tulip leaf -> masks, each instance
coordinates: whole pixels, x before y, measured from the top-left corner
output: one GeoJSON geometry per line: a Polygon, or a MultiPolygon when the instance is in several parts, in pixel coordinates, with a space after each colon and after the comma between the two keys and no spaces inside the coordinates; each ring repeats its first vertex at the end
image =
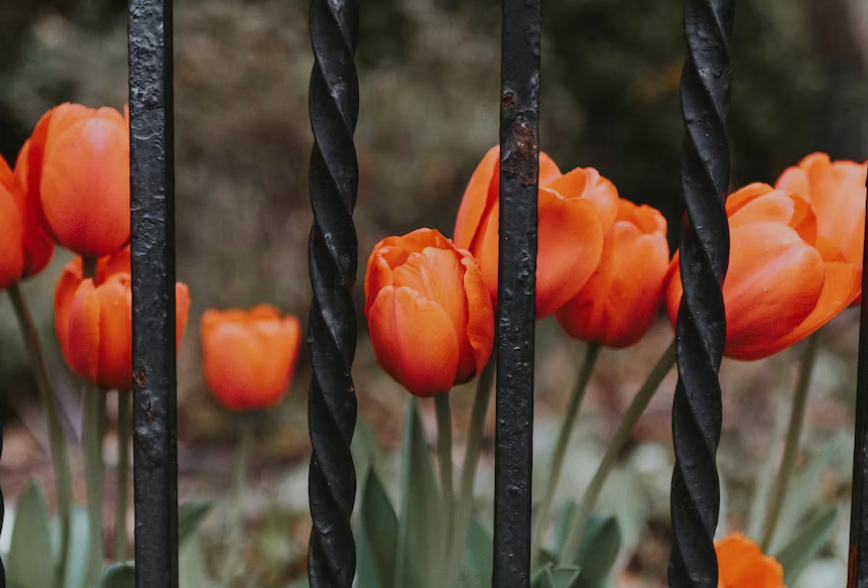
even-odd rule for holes
{"type": "Polygon", "coordinates": [[[542,568],[539,576],[538,583],[539,588],[555,588],[556,586],[554,576],[550,567],[547,566],[542,568]]]}
{"type": "Polygon", "coordinates": [[[115,564],[104,571],[101,578],[100,584],[100,588],[135,588],[135,570],[133,566],[129,564],[115,564]]]}
{"type": "Polygon", "coordinates": [[[562,505],[559,509],[559,514],[555,522],[555,536],[556,542],[555,549],[555,553],[561,553],[564,544],[574,521],[577,506],[575,502],[569,501],[562,505]]]}
{"type": "Polygon", "coordinates": [[[90,541],[90,528],[89,515],[85,507],[73,505],[70,514],[70,536],[66,575],[63,584],[64,588],[85,588],[87,584],[87,577],[89,565],[90,541]]]}
{"type": "Polygon", "coordinates": [[[830,540],[835,522],[838,514],[838,508],[832,507],[803,528],[801,532],[781,550],[775,556],[784,569],[784,586],[795,586],[798,578],[826,544],[830,540]]]}
{"type": "Polygon", "coordinates": [[[405,418],[401,490],[401,516],[399,524],[396,585],[402,587],[425,588],[440,588],[445,548],[442,503],[429,452],[416,406],[416,398],[410,398],[405,418]]]}
{"type": "Polygon", "coordinates": [[[50,557],[52,551],[47,508],[42,490],[34,480],[30,480],[23,490],[17,502],[11,544],[7,560],[7,570],[6,575],[9,585],[19,588],[46,588],[55,585],[55,569],[50,557]]]}
{"type": "Polygon", "coordinates": [[[375,469],[371,468],[368,473],[361,505],[361,514],[358,527],[358,588],[394,588],[395,579],[398,527],[398,519],[375,469]]]}
{"type": "Polygon", "coordinates": [[[179,554],[179,588],[212,588],[214,585],[209,578],[207,565],[202,547],[200,535],[192,534],[180,549],[179,554]]]}
{"type": "Polygon", "coordinates": [[[588,523],[579,553],[577,564],[581,571],[577,580],[572,586],[576,588],[600,588],[604,585],[618,556],[622,540],[621,531],[615,516],[592,516],[588,523]]]}
{"type": "Polygon", "coordinates": [[[205,517],[211,510],[213,506],[212,502],[205,500],[192,500],[180,506],[178,514],[178,542],[179,546],[183,546],[190,537],[195,534],[200,524],[205,517]]]}
{"type": "Polygon", "coordinates": [[[466,547],[462,557],[461,570],[462,588],[490,588],[493,569],[493,540],[492,533],[483,526],[479,521],[472,519],[469,526],[466,547]]]}

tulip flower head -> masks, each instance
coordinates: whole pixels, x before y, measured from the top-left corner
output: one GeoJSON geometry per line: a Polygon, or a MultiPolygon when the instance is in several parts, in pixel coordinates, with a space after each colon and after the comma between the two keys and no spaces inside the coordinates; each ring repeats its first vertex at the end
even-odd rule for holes
{"type": "Polygon", "coordinates": [[[556,317],[559,324],[567,334],[582,341],[598,343],[607,347],[622,348],[636,343],[647,331],[657,314],[663,299],[663,286],[669,264],[669,251],[666,235],[667,226],[664,218],[654,207],[638,206],[626,200],[620,200],[616,220],[606,235],[601,260],[596,270],[582,290],[556,313],[556,317]]]}
{"type": "MultiPolygon", "coordinates": [[[[731,240],[729,267],[723,286],[727,326],[726,355],[734,359],[755,360],[770,356],[800,341],[828,322],[855,300],[861,290],[861,269],[854,266],[820,234],[817,214],[810,201],[801,195],[757,183],[745,187],[732,194],[726,204],[731,240]]],[[[677,252],[670,266],[666,298],[671,322],[675,325],[683,289],[680,277],[679,258],[677,252]]]]}
{"type": "Polygon", "coordinates": [[[278,309],[267,305],[258,305],[249,310],[232,309],[223,311],[212,309],[203,314],[200,325],[204,377],[213,395],[229,409],[239,411],[265,409],[277,403],[285,393],[294,372],[302,336],[301,326],[297,318],[290,315],[282,318],[278,309]]]}
{"type": "Polygon", "coordinates": [[[718,588],[784,588],[783,577],[783,569],[780,563],[770,556],[764,555],[757,544],[740,533],[733,533],[722,540],[714,542],[718,560],[719,574],[719,583],[718,588]]]}
{"type": "MultiPolygon", "coordinates": [[[[618,194],[614,185],[592,168],[577,168],[563,175],[553,160],[545,153],[539,152],[538,242],[536,286],[536,316],[541,319],[554,312],[575,296],[585,285],[596,269],[602,255],[604,236],[614,222],[618,212],[618,194]]],[[[500,147],[494,147],[486,155],[476,169],[467,187],[457,215],[454,236],[455,245],[471,252],[477,261],[493,302],[497,304],[498,271],[500,158],[500,147]]]]}
{"type": "Polygon", "coordinates": [[[469,252],[458,248],[435,229],[420,229],[401,237],[387,237],[375,246],[368,260],[365,281],[365,310],[376,360],[385,371],[414,395],[431,396],[448,392],[454,385],[468,381],[482,371],[490,356],[494,335],[494,314],[489,292],[476,262],[469,252]]]}
{"type": "Polygon", "coordinates": [[[28,198],[37,198],[44,226],[59,244],[83,256],[100,257],[117,251],[130,240],[130,193],[129,132],[127,122],[122,114],[111,108],[92,109],[76,104],[63,104],[46,113],[39,122],[19,157],[21,184],[28,191],[28,198]]]}

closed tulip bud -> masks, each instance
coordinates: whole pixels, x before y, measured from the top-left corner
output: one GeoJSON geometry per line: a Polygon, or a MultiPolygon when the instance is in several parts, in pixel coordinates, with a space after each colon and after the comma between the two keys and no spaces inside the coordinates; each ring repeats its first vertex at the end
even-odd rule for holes
{"type": "MultiPolygon", "coordinates": [[[[538,238],[536,285],[536,316],[541,319],[556,311],[581,290],[596,269],[602,255],[604,236],[616,219],[618,203],[618,193],[614,185],[592,168],[577,168],[563,175],[552,159],[540,151],[539,161],[538,238]]],[[[498,273],[500,148],[494,146],[486,155],[476,169],[465,191],[456,220],[454,239],[456,246],[469,250],[476,259],[493,302],[497,304],[498,273]]]]}
{"type": "Polygon", "coordinates": [[[616,221],[606,234],[601,260],[596,270],[579,294],[557,312],[557,321],[567,334],[582,341],[597,343],[607,347],[622,348],[637,343],[647,331],[659,311],[663,298],[663,286],[669,264],[669,251],[666,235],[667,226],[664,217],[655,209],[648,206],[638,206],[626,200],[620,200],[616,221]]]}
{"type": "Polygon", "coordinates": [[[63,104],[46,113],[39,122],[19,157],[21,168],[21,182],[31,194],[38,195],[43,225],[59,244],[83,256],[98,257],[110,254],[120,249],[130,240],[130,177],[128,125],[123,115],[111,108],[92,109],[76,104],[63,104]]]}
{"type": "Polygon", "coordinates": [[[784,571],[782,565],[774,558],[764,554],[759,546],[752,540],[739,533],[734,533],[719,541],[715,541],[715,549],[718,560],[719,576],[719,586],[727,588],[784,588],[784,571]]]}
{"type": "MultiPolygon", "coordinates": [[[[856,299],[861,290],[861,267],[856,267],[819,232],[818,217],[810,201],[799,194],[776,189],[757,182],[731,194],[726,204],[731,240],[729,267],[723,286],[727,332],[725,356],[742,360],[756,360],[770,356],[800,341],[827,323],[856,299]]],[[[671,322],[676,324],[683,288],[680,277],[679,258],[677,252],[670,266],[666,298],[671,322]]]]}
{"type": "Polygon", "coordinates": [[[430,396],[448,392],[454,385],[468,381],[481,372],[491,355],[494,333],[494,315],[489,293],[476,262],[469,252],[458,248],[436,230],[420,229],[401,237],[388,237],[375,246],[368,261],[365,279],[365,310],[375,357],[380,366],[411,393],[420,396],[430,396]]]}
{"type": "Polygon", "coordinates": [[[235,309],[225,310],[210,309],[203,314],[200,325],[204,377],[213,395],[229,409],[239,411],[265,409],[277,404],[286,391],[294,372],[302,337],[300,321],[292,315],[282,317],[278,309],[268,305],[258,305],[248,310],[235,309]]]}

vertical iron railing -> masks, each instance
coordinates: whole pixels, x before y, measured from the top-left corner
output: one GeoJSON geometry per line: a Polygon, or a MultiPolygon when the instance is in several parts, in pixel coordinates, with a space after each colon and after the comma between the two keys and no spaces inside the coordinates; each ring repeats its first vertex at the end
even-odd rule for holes
{"type": "MultiPolygon", "coordinates": [[[[861,313],[857,379],[857,392],[853,468],[848,576],[847,588],[868,588],[868,297],[864,294],[868,288],[868,274],[865,270],[868,259],[868,224],[866,222],[863,252],[863,265],[861,313]]],[[[866,200],[866,220],[868,220],[868,200],[866,200]]],[[[866,193],[868,193],[868,178],[866,178],[866,193]]]]}
{"type": "Polygon", "coordinates": [[[313,372],[309,393],[309,427],[312,449],[309,479],[310,508],[313,525],[309,544],[308,571],[311,588],[351,588],[356,570],[356,550],[350,519],[355,501],[356,477],[350,446],[356,422],[357,407],[351,371],[357,340],[356,312],[353,297],[357,268],[357,240],[352,215],[357,195],[358,167],[353,138],[359,110],[359,90],[354,58],[358,32],[359,0],[310,0],[310,33],[315,62],[310,80],[309,109],[314,140],[309,169],[310,196],[314,220],[309,242],[309,269],[313,295],[308,334],[313,372]]]}
{"type": "Polygon", "coordinates": [[[673,474],[670,499],[674,541],[669,567],[669,587],[674,588],[716,588],[718,584],[718,565],[713,541],[720,511],[720,492],[716,455],[721,433],[722,407],[718,375],[726,341],[726,325],[722,287],[729,260],[729,230],[725,207],[730,181],[730,157],[726,126],[730,103],[731,75],[728,46],[734,13],[734,0],[685,0],[684,20],[687,55],[681,79],[681,98],[685,132],[682,154],[682,181],[686,210],[681,239],[680,268],[684,291],[676,327],[676,349],[679,377],[673,402],[672,423],[676,462],[673,474]]]}
{"type": "Polygon", "coordinates": [[[129,87],[131,186],[131,239],[133,316],[132,320],[134,451],[135,569],[137,588],[178,588],[176,394],[174,199],[172,0],[129,0],[129,87]]]}
{"type": "Polygon", "coordinates": [[[539,141],[540,87],[541,0],[503,0],[501,113],[500,122],[500,203],[497,334],[498,338],[496,405],[494,550],[493,585],[498,588],[528,588],[530,584],[534,357],[539,141]]]}

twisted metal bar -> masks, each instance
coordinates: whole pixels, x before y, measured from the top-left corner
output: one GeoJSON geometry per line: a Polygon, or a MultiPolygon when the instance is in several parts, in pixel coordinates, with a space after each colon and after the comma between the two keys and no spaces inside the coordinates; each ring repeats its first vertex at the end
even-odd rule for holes
{"type": "MultiPolygon", "coordinates": [[[[847,588],[868,588],[868,499],[868,433],[868,296],[863,295],[861,303],[861,314],[857,382],[857,394],[855,432],[855,443],[853,459],[853,481],[851,505],[850,540],[847,588]]],[[[868,239],[866,237],[863,252],[863,264],[862,293],[868,291],[868,273],[864,270],[868,259],[868,239]]],[[[868,222],[864,230],[868,238],[868,222]]],[[[866,179],[866,191],[868,191],[868,179],[866,179]]]]}
{"type": "Polygon", "coordinates": [[[730,102],[731,76],[728,45],[734,14],[734,0],[685,0],[684,25],[688,54],[682,73],[681,90],[682,111],[686,132],[682,150],[682,182],[687,213],[682,228],[680,267],[684,291],[676,327],[676,349],[679,378],[673,403],[673,431],[676,459],[671,488],[671,512],[674,540],[669,567],[669,587],[674,588],[716,588],[718,584],[718,566],[713,540],[719,517],[720,493],[716,454],[721,432],[721,393],[718,376],[726,338],[724,303],[721,289],[729,262],[729,230],[724,204],[728,191],[731,167],[726,125],[730,102]]]}
{"type": "Polygon", "coordinates": [[[309,88],[309,109],[314,140],[310,163],[309,185],[314,222],[309,241],[309,268],[313,295],[308,334],[313,372],[309,395],[309,426],[312,448],[309,482],[310,507],[313,524],[309,545],[308,572],[311,588],[351,588],[356,569],[356,552],[350,520],[355,499],[356,479],[350,447],[357,416],[357,407],[351,372],[357,337],[356,314],[353,297],[357,268],[357,241],[352,215],[357,195],[358,167],[353,138],[359,109],[358,82],[354,60],[358,32],[359,0],[310,0],[310,34],[315,60],[309,88]]]}
{"type": "MultiPolygon", "coordinates": [[[[2,488],[0,488],[0,529],[2,529],[5,517],[5,499],[2,492],[2,488]]],[[[0,588],[6,588],[6,577],[5,568],[1,558],[0,560],[0,588]]],[[[2,456],[3,446],[3,429],[2,420],[0,420],[0,456],[2,456]]]]}

